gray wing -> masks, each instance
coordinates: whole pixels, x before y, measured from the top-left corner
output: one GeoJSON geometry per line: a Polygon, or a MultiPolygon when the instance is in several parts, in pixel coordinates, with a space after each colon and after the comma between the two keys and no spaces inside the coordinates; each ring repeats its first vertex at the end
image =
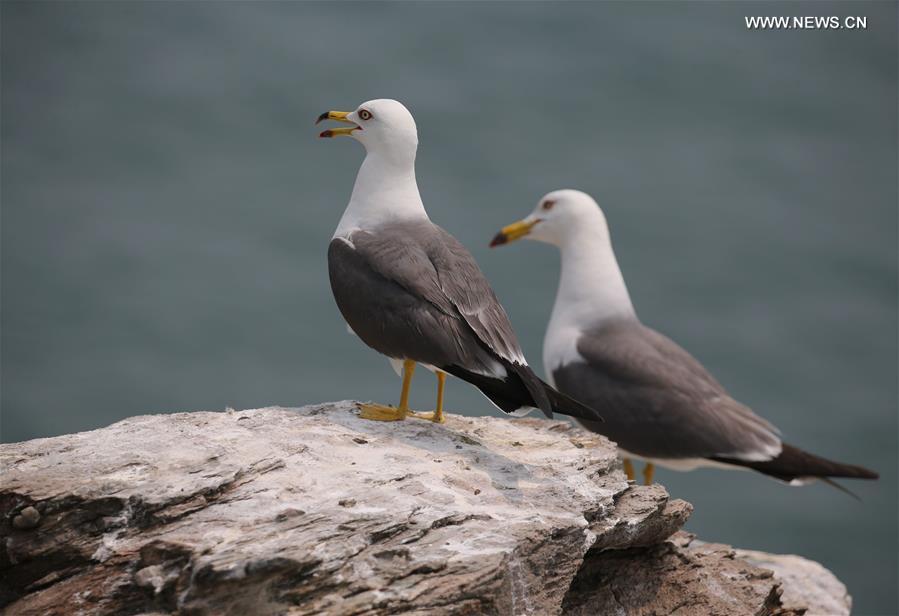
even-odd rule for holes
{"type": "Polygon", "coordinates": [[[391,357],[408,357],[437,366],[457,365],[482,374],[495,375],[505,371],[490,353],[512,362],[525,363],[507,316],[471,255],[454,238],[432,223],[424,221],[413,223],[394,223],[369,231],[356,231],[346,240],[334,239],[329,248],[329,269],[335,298],[347,322],[368,345],[391,357]]]}
{"type": "Polygon", "coordinates": [[[446,314],[460,315],[477,336],[479,340],[500,357],[512,363],[527,364],[506,313],[476,262],[467,249],[446,231],[429,221],[415,221],[382,226],[371,233],[357,232],[351,237],[356,249],[379,273],[432,304],[446,314]]]}
{"type": "Polygon", "coordinates": [[[728,395],[724,389],[697,360],[671,340],[633,320],[620,320],[585,333],[578,341],[577,350],[586,362],[575,362],[559,368],[552,375],[559,390],[582,401],[602,413],[606,423],[588,427],[608,436],[629,452],[651,458],[700,458],[726,456],[747,460],[769,460],[780,452],[781,442],[776,428],[728,395]]]}

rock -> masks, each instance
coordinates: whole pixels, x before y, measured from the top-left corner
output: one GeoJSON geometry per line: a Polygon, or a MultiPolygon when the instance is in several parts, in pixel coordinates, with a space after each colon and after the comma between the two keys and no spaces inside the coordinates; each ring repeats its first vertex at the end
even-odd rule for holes
{"type": "Polygon", "coordinates": [[[19,514],[14,517],[12,523],[14,528],[22,530],[35,528],[39,524],[40,518],[40,513],[34,506],[28,506],[21,510],[19,514]]]}
{"type": "Polygon", "coordinates": [[[806,608],[808,616],[847,616],[851,613],[852,601],[844,584],[837,579],[831,572],[818,563],[795,555],[780,555],[748,550],[739,549],[735,550],[737,557],[755,567],[771,570],[784,589],[782,599],[785,609],[796,611],[806,608]]]}
{"type": "Polygon", "coordinates": [[[777,570],[777,577],[726,547],[693,542],[679,530],[692,510],[688,503],[669,499],[664,487],[628,485],[609,440],[558,421],[449,416],[443,426],[419,420],[387,423],[360,420],[351,401],[292,409],[276,408],[134,417],[101,430],[2,446],[3,481],[0,491],[0,534],[5,548],[0,555],[0,606],[9,614],[510,614],[668,613],[681,606],[681,613],[799,614],[805,606],[825,607],[812,562],[762,554],[751,557],[777,570]]]}

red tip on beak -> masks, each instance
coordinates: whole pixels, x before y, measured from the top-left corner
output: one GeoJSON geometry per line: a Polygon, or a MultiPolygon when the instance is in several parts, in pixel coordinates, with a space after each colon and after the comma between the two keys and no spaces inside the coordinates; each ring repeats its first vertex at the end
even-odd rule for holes
{"type": "Polygon", "coordinates": [[[491,248],[508,243],[508,237],[502,232],[498,232],[491,241],[489,245],[491,248]]]}

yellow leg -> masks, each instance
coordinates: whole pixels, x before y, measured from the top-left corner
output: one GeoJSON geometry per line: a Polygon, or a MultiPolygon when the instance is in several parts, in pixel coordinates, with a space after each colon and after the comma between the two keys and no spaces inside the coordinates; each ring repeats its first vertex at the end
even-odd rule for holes
{"type": "Polygon", "coordinates": [[[623,458],[623,469],[625,473],[628,480],[631,481],[635,481],[635,475],[633,466],[629,458],[623,458]]]}
{"type": "Polygon", "coordinates": [[[647,463],[644,468],[643,473],[644,481],[644,485],[652,485],[653,481],[654,469],[654,465],[651,463],[647,463]]]}
{"type": "Polygon", "coordinates": [[[409,394],[412,379],[416,365],[414,361],[406,359],[403,364],[403,381],[399,406],[399,408],[405,412],[409,411],[408,402],[409,394]]]}
{"type": "Polygon", "coordinates": [[[444,423],[445,420],[443,414],[443,402],[446,374],[442,372],[437,372],[438,383],[437,400],[434,421],[440,423],[444,423]]]}
{"type": "Polygon", "coordinates": [[[436,410],[434,412],[422,413],[412,412],[412,415],[417,418],[429,420],[438,423],[444,423],[445,419],[443,413],[443,400],[446,375],[445,373],[438,371],[436,373],[438,381],[436,410]]]}
{"type": "Polygon", "coordinates": [[[404,360],[403,367],[403,381],[399,406],[395,408],[390,406],[375,404],[359,404],[361,418],[379,421],[396,421],[405,419],[410,413],[408,405],[409,392],[415,367],[415,362],[411,360],[404,360]]]}

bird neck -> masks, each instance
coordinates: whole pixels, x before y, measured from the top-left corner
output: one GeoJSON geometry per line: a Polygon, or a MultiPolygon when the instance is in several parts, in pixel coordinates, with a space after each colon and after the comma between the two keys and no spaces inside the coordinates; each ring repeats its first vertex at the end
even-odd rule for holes
{"type": "Polygon", "coordinates": [[[356,229],[368,229],[392,220],[427,219],[427,214],[424,208],[417,185],[415,174],[415,155],[414,151],[409,155],[391,155],[374,151],[368,152],[359,170],[349,203],[341,219],[334,236],[344,237],[356,229]]]}
{"type": "Polygon", "coordinates": [[[561,245],[561,272],[559,285],[547,335],[547,339],[563,328],[581,332],[614,318],[636,318],[635,312],[608,235],[604,220],[600,220],[597,224],[584,224],[570,234],[561,245]]]}

